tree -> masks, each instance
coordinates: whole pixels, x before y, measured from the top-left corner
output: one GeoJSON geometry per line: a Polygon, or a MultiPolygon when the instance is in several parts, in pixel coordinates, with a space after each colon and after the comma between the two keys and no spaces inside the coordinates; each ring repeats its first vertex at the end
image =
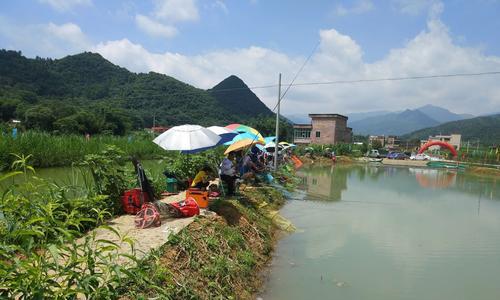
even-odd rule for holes
{"type": "Polygon", "coordinates": [[[83,126],[79,123],[76,117],[76,115],[72,115],[64,118],[59,119],[54,122],[54,128],[59,131],[63,133],[73,133],[80,132],[84,131],[84,130],[83,126]]]}
{"type": "Polygon", "coordinates": [[[373,149],[377,149],[378,150],[382,148],[382,143],[378,140],[374,140],[372,143],[372,147],[373,149]]]}
{"type": "Polygon", "coordinates": [[[15,100],[0,99],[0,120],[4,121],[8,121],[13,118],[14,118],[16,110],[16,108],[19,103],[19,101],[15,100]]]}
{"type": "Polygon", "coordinates": [[[29,128],[37,129],[42,130],[46,130],[48,131],[53,129],[53,123],[55,119],[53,115],[53,111],[49,107],[41,105],[38,105],[29,109],[25,112],[24,117],[25,125],[29,128]]]}

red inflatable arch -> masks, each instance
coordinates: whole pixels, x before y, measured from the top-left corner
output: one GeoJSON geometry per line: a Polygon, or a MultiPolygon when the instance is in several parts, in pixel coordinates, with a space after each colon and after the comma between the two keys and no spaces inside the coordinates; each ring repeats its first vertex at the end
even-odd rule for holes
{"type": "Polygon", "coordinates": [[[449,149],[453,156],[453,157],[457,157],[458,155],[458,154],[454,147],[448,143],[441,141],[430,141],[428,142],[422,146],[418,152],[418,154],[420,154],[422,153],[430,147],[436,145],[447,148],[449,149]]]}

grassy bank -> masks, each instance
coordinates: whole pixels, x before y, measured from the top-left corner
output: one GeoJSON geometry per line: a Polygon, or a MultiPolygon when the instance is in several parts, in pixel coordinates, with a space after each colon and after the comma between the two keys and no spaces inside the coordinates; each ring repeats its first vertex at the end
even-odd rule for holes
{"type": "Polygon", "coordinates": [[[283,196],[272,188],[264,187],[245,192],[239,199],[225,200],[214,203],[212,208],[218,215],[210,218],[202,217],[198,218],[177,235],[171,237],[168,243],[157,253],[148,259],[144,267],[149,276],[126,284],[127,288],[121,291],[121,299],[143,299],[152,298],[185,299],[252,299],[261,286],[261,271],[269,260],[275,241],[278,227],[268,213],[273,209],[279,207],[284,201],[283,196]]]}
{"type": "MultiPolygon", "coordinates": [[[[306,154],[306,155],[299,156],[300,160],[305,164],[332,164],[334,163],[332,159],[327,157],[315,155],[306,154]]],[[[336,156],[336,161],[335,163],[354,163],[356,161],[354,157],[348,156],[336,156]]]]}
{"type": "Polygon", "coordinates": [[[146,159],[158,157],[166,154],[166,152],[152,142],[153,136],[145,133],[138,133],[125,136],[96,135],[87,140],[83,135],[55,135],[48,133],[30,131],[19,134],[16,138],[5,135],[0,137],[0,171],[8,169],[16,158],[11,154],[14,153],[21,155],[32,155],[31,164],[35,167],[67,166],[82,161],[85,155],[99,153],[109,145],[115,146],[129,156],[134,155],[141,159],[146,159]]]}

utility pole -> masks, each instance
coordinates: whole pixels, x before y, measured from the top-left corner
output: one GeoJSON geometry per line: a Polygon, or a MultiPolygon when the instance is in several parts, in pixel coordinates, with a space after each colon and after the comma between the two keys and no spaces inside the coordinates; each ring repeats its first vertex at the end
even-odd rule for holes
{"type": "Polygon", "coordinates": [[[275,143],[274,163],[274,168],[275,172],[277,170],[278,162],[278,153],[279,133],[279,125],[280,111],[281,91],[281,73],[279,73],[278,93],[277,113],[276,114],[276,131],[275,136],[276,134],[275,143]]]}

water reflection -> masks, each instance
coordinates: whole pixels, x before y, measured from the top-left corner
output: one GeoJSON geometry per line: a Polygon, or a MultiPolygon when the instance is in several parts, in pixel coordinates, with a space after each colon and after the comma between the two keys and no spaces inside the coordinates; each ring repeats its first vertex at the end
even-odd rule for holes
{"type": "Polygon", "coordinates": [[[414,174],[417,181],[420,186],[424,188],[446,188],[454,185],[456,181],[456,177],[457,173],[453,171],[442,171],[435,169],[413,168],[409,168],[410,173],[414,174]]]}
{"type": "Polygon", "coordinates": [[[307,167],[302,169],[296,174],[301,178],[301,182],[299,188],[307,191],[307,198],[313,200],[321,200],[340,201],[342,197],[342,191],[347,189],[347,175],[352,172],[352,169],[339,166],[327,166],[325,167],[317,168],[307,167]]]}
{"type": "Polygon", "coordinates": [[[348,188],[348,184],[349,180],[353,180],[370,183],[383,184],[403,194],[409,193],[413,195],[416,193],[420,194],[424,197],[429,197],[430,193],[439,190],[448,190],[472,194],[476,196],[480,194],[483,198],[500,200],[500,186],[497,178],[492,177],[478,178],[460,171],[441,169],[417,168],[407,168],[366,164],[368,165],[358,165],[348,166],[344,165],[322,166],[311,166],[303,168],[297,173],[301,180],[298,188],[307,192],[305,199],[312,200],[337,201],[342,200],[342,195],[348,188]],[[414,182],[406,180],[408,176],[414,179],[414,182]],[[420,189],[415,189],[415,182],[420,189]]]}
{"type": "Polygon", "coordinates": [[[480,178],[453,171],[360,165],[350,167],[340,166],[316,167],[302,170],[300,174],[305,192],[304,201],[290,201],[281,212],[294,223],[300,230],[280,241],[263,299],[496,299],[500,293],[498,278],[500,267],[500,205],[497,180],[490,178],[480,178]]]}

